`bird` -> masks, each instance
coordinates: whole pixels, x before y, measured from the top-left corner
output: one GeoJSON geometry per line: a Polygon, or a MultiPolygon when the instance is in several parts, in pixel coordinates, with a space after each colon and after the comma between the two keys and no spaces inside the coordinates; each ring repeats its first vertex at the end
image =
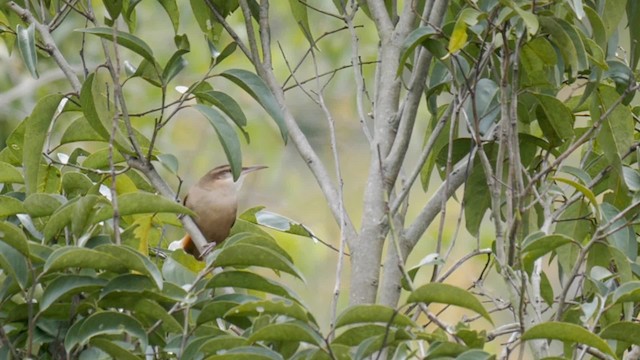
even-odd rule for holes
{"type": "MultiPolygon", "coordinates": [[[[262,165],[243,167],[237,180],[233,180],[232,171],[230,165],[222,165],[212,169],[199,179],[197,183],[190,188],[183,202],[185,206],[191,210],[197,215],[194,220],[209,244],[205,252],[224,241],[228,236],[237,216],[238,194],[246,174],[268,167],[262,165]]],[[[171,251],[179,247],[199,260],[202,256],[188,233],[178,242],[174,242],[168,247],[171,251]]]]}

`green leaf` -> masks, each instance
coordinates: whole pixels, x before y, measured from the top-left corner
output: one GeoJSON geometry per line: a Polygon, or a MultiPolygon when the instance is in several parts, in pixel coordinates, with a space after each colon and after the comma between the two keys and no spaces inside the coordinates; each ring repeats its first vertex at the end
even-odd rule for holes
{"type": "Polygon", "coordinates": [[[154,282],[156,287],[161,290],[163,285],[163,280],[161,272],[153,262],[147,257],[129,247],[124,245],[107,244],[105,245],[101,245],[95,248],[96,251],[109,255],[117,259],[129,269],[145,275],[154,282]]]}
{"type": "Polygon", "coordinates": [[[75,31],[96,35],[107,40],[113,41],[115,39],[116,43],[136,53],[152,63],[155,63],[155,59],[153,55],[153,52],[149,46],[141,39],[129,33],[117,30],[107,27],[94,27],[96,28],[82,29],[78,29],[75,31]]]}
{"type": "Polygon", "coordinates": [[[9,183],[16,183],[21,184],[25,182],[21,174],[15,167],[8,163],[4,162],[0,162],[0,183],[8,184],[9,183]]]}
{"type": "Polygon", "coordinates": [[[283,216],[269,211],[264,210],[264,207],[255,207],[246,211],[239,216],[240,219],[259,225],[290,234],[308,237],[316,240],[317,238],[306,226],[283,216]]]}
{"type": "Polygon", "coordinates": [[[261,246],[242,244],[225,247],[216,258],[215,263],[217,267],[234,266],[252,266],[263,267],[275,270],[279,270],[290,274],[304,281],[302,275],[289,260],[272,250],[261,246]]]}
{"type": "Polygon", "coordinates": [[[290,322],[286,323],[269,324],[259,329],[249,336],[248,340],[251,344],[260,341],[288,341],[303,342],[319,346],[324,343],[324,342],[321,336],[309,326],[302,322],[290,322]]]}
{"type": "MultiPolygon", "coordinates": [[[[638,248],[638,244],[632,227],[628,226],[627,220],[624,217],[614,222],[609,228],[604,230],[620,229],[607,237],[610,245],[618,249],[629,257],[635,260],[638,248]]],[[[602,220],[607,223],[621,212],[611,204],[603,202],[601,205],[602,211],[602,220]]]]}
{"type": "Polygon", "coordinates": [[[16,250],[25,256],[29,257],[29,251],[28,242],[27,238],[22,230],[15,225],[11,223],[3,220],[0,224],[0,240],[16,250]]]}
{"type": "Polygon", "coordinates": [[[570,185],[584,195],[590,201],[592,205],[595,209],[597,218],[600,218],[600,209],[599,204],[593,193],[590,189],[583,185],[574,181],[564,178],[554,177],[553,180],[561,182],[570,185]]]}
{"type": "Polygon", "coordinates": [[[55,302],[64,296],[68,297],[83,292],[89,292],[97,290],[103,287],[108,282],[104,279],[91,276],[69,274],[62,274],[48,284],[44,290],[40,304],[39,312],[43,312],[55,302]]]}
{"type": "Polygon", "coordinates": [[[235,348],[224,352],[222,354],[218,354],[210,356],[205,358],[205,360],[282,360],[282,356],[274,351],[264,347],[249,346],[235,348]]]}
{"type": "Polygon", "coordinates": [[[610,39],[612,35],[616,32],[622,20],[622,18],[625,12],[626,3],[625,1],[607,0],[606,5],[602,7],[603,11],[602,16],[602,20],[604,24],[607,39],[610,39]]]}
{"type": "Polygon", "coordinates": [[[0,218],[8,216],[26,212],[24,208],[23,203],[16,199],[15,198],[3,195],[0,195],[0,218]]]}
{"type": "Polygon", "coordinates": [[[440,303],[457,306],[471,310],[479,314],[493,324],[492,320],[489,314],[476,297],[468,291],[451,285],[439,283],[430,283],[420,287],[411,293],[406,301],[409,303],[423,302],[424,303],[440,303]]]}
{"type": "Polygon", "coordinates": [[[542,16],[538,18],[543,30],[551,35],[556,47],[563,57],[564,63],[570,66],[573,73],[575,73],[579,70],[578,61],[578,55],[576,47],[572,41],[572,39],[566,32],[563,27],[558,23],[558,19],[549,17],[542,16]]]}
{"type": "Polygon", "coordinates": [[[126,314],[112,311],[103,311],[92,314],[82,322],[77,324],[81,324],[75,333],[73,337],[68,336],[65,340],[65,349],[69,352],[77,345],[84,345],[93,337],[100,335],[119,335],[126,333],[136,337],[140,343],[141,349],[146,349],[148,341],[147,335],[145,330],[141,323],[136,319],[126,314]]]}
{"type": "Polygon", "coordinates": [[[116,344],[114,340],[109,339],[98,336],[93,338],[89,342],[90,344],[100,349],[110,355],[112,358],[122,360],[140,360],[140,358],[136,356],[132,353],[130,349],[125,349],[116,344]]]}
{"type": "Polygon", "coordinates": [[[31,217],[35,218],[45,216],[49,216],[55,212],[63,203],[66,199],[62,196],[58,195],[41,193],[35,193],[30,195],[25,199],[24,203],[24,207],[27,212],[31,217]]]}
{"type": "Polygon", "coordinates": [[[332,344],[340,344],[350,346],[357,346],[365,340],[372,337],[381,335],[385,334],[388,330],[388,326],[377,325],[373,325],[369,324],[367,325],[350,327],[335,338],[332,344]]]}
{"type": "Polygon", "coordinates": [[[124,273],[113,278],[105,285],[100,293],[100,299],[103,299],[113,297],[121,299],[125,296],[130,295],[140,296],[145,291],[153,291],[157,289],[153,282],[148,277],[138,274],[124,273]]]}
{"type": "Polygon", "coordinates": [[[167,84],[178,74],[186,67],[187,61],[182,56],[190,50],[177,50],[168,61],[165,67],[162,75],[163,83],[167,84]]]}
{"type": "Polygon", "coordinates": [[[169,213],[186,214],[192,216],[197,216],[191,210],[180,204],[163,196],[144,192],[135,192],[131,193],[128,193],[118,196],[118,204],[120,215],[130,215],[146,213],[169,213]]]}
{"type": "Polygon", "coordinates": [[[315,47],[315,42],[311,34],[307,11],[307,6],[304,0],[289,0],[289,3],[293,17],[303,33],[305,37],[309,42],[311,46],[315,47]]]}
{"type": "Polygon", "coordinates": [[[574,120],[572,111],[555,97],[541,94],[534,94],[534,95],[540,106],[546,116],[539,116],[538,119],[541,128],[552,144],[554,144],[554,138],[556,141],[555,145],[560,145],[558,143],[572,138],[574,134],[573,129],[574,120]]]}
{"type": "Polygon", "coordinates": [[[26,258],[17,250],[4,242],[0,242],[0,266],[7,275],[14,279],[21,289],[26,289],[29,281],[29,270],[26,258]]]}
{"type": "Polygon", "coordinates": [[[249,134],[243,129],[247,124],[247,119],[242,109],[236,101],[230,96],[223,92],[209,90],[211,91],[198,92],[194,93],[199,100],[203,100],[217,107],[229,117],[243,134],[248,143],[249,141],[249,134]]]}
{"type": "Polygon", "coordinates": [[[539,28],[539,23],[536,15],[535,15],[530,11],[526,11],[521,8],[517,5],[514,5],[513,8],[516,13],[521,17],[527,29],[528,35],[534,35],[538,32],[539,28]]]}
{"type": "Polygon", "coordinates": [[[306,309],[302,307],[299,303],[286,299],[274,299],[272,300],[261,300],[243,303],[228,310],[224,317],[231,316],[260,316],[264,314],[271,315],[283,315],[298,320],[306,322],[315,322],[306,309]]]}
{"type": "MultiPolygon", "coordinates": [[[[601,128],[597,136],[597,140],[605,156],[615,167],[617,172],[621,175],[620,160],[620,156],[624,155],[633,144],[634,125],[633,116],[628,106],[620,104],[611,110],[610,114],[602,123],[601,128]]],[[[620,96],[612,87],[601,85],[598,89],[592,103],[591,108],[592,121],[596,121],[607,111],[614,105],[620,96]]]]}
{"type": "Polygon", "coordinates": [[[640,281],[631,281],[623,284],[615,290],[612,296],[612,302],[618,304],[616,303],[632,302],[636,302],[640,301],[640,281]]]}
{"type": "Polygon", "coordinates": [[[72,122],[67,128],[63,134],[60,143],[60,145],[74,142],[85,141],[105,141],[104,137],[99,134],[91,125],[83,115],[72,122]]]}
{"type": "Polygon", "coordinates": [[[410,318],[392,308],[386,306],[374,304],[364,304],[360,305],[354,305],[344,310],[337,318],[335,322],[335,328],[358,323],[384,323],[402,327],[408,326],[415,327],[416,325],[410,318]]]}
{"type": "Polygon", "coordinates": [[[69,268],[77,268],[103,269],[118,273],[123,273],[128,270],[124,263],[117,258],[109,254],[91,249],[71,246],[66,246],[55,250],[48,258],[44,266],[44,272],[53,272],[57,270],[69,268]]]}
{"type": "Polygon", "coordinates": [[[51,123],[55,113],[63,97],[61,94],[53,94],[45,97],[39,100],[29,117],[25,121],[25,139],[29,140],[24,142],[23,157],[24,177],[27,194],[33,193],[37,191],[37,182],[44,144],[51,123]]]}
{"type": "Polygon", "coordinates": [[[255,74],[245,70],[239,69],[231,69],[224,72],[220,75],[228,79],[243,89],[257,101],[275,121],[280,130],[282,137],[286,145],[288,135],[288,131],[281,108],[273,94],[262,80],[262,79],[255,74]]]}
{"type": "Polygon", "coordinates": [[[410,33],[403,43],[401,51],[401,55],[398,69],[397,74],[400,75],[406,63],[409,56],[413,53],[415,48],[420,44],[421,44],[427,39],[436,34],[438,32],[432,27],[428,25],[417,28],[410,33]]]}
{"type": "Polygon", "coordinates": [[[116,20],[120,15],[122,11],[123,1],[124,0],[104,0],[102,1],[108,13],[111,20],[116,20]]]}
{"type": "Polygon", "coordinates": [[[448,49],[449,53],[451,54],[455,53],[461,49],[465,46],[468,38],[467,31],[467,24],[459,17],[454,27],[453,31],[449,40],[448,49]]]}
{"type": "Polygon", "coordinates": [[[300,299],[290,290],[284,286],[262,276],[258,274],[244,271],[227,270],[213,276],[207,283],[206,288],[216,288],[233,287],[254,290],[276,295],[293,300],[300,303],[300,299]]]}
{"type": "Polygon", "coordinates": [[[571,238],[561,234],[553,234],[539,237],[535,236],[542,233],[532,233],[524,240],[523,249],[522,248],[524,266],[528,271],[531,270],[531,266],[535,260],[554,250],[563,245],[576,242],[571,238]]]}
{"type": "Polygon", "coordinates": [[[176,0],[159,0],[160,3],[169,17],[174,29],[174,33],[178,33],[180,17],[180,13],[177,4],[176,0]]]}
{"type": "Polygon", "coordinates": [[[198,104],[193,106],[202,113],[209,121],[214,128],[222,145],[232,170],[234,181],[239,178],[242,168],[242,159],[240,143],[236,134],[222,114],[213,108],[203,105],[198,104]]]}
{"type": "Polygon", "coordinates": [[[31,23],[26,29],[21,25],[17,25],[16,32],[16,36],[18,44],[18,49],[25,65],[33,77],[37,79],[39,76],[37,70],[37,58],[35,34],[35,24],[31,23]]]}
{"type": "Polygon", "coordinates": [[[599,337],[588,330],[578,325],[569,323],[559,322],[548,322],[536,325],[525,331],[521,338],[522,340],[543,339],[559,340],[564,342],[579,343],[593,347],[605,353],[615,357],[615,354],[606,342],[599,337]]]}

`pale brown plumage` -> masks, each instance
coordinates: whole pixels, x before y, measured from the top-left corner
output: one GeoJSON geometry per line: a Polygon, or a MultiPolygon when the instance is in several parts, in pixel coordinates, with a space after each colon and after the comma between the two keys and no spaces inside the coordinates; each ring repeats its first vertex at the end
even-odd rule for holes
{"type": "MultiPolygon", "coordinates": [[[[238,180],[234,183],[230,165],[222,165],[211,170],[200,179],[189,191],[184,201],[185,206],[194,211],[197,215],[195,221],[211,247],[224,241],[229,234],[231,228],[235,222],[237,211],[238,191],[241,187],[244,176],[250,172],[266,168],[266,166],[260,166],[244,167],[238,180]]],[[[199,259],[200,253],[187,233],[182,240],[182,249],[199,259]]]]}

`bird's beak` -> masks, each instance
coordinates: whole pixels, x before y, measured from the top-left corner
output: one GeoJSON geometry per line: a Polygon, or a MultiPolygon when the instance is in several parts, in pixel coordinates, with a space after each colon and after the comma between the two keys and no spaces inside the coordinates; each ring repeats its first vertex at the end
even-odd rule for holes
{"type": "Polygon", "coordinates": [[[255,165],[257,166],[243,167],[241,173],[242,175],[255,171],[263,169],[268,168],[268,166],[260,165],[255,165]]]}

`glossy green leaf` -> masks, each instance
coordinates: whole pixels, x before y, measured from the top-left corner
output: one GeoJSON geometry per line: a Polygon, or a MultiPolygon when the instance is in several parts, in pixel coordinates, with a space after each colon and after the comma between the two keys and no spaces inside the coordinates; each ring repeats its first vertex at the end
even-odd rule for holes
{"type": "Polygon", "coordinates": [[[290,7],[293,17],[303,33],[305,37],[311,45],[311,46],[315,47],[315,41],[311,33],[307,11],[307,4],[300,0],[289,0],[290,7]]]}
{"type": "Polygon", "coordinates": [[[51,122],[63,96],[59,94],[55,94],[46,96],[38,101],[30,116],[25,121],[25,139],[29,139],[24,144],[23,154],[24,176],[26,189],[28,194],[36,192],[38,185],[37,179],[39,174],[42,155],[44,145],[51,122]]]}
{"type": "Polygon", "coordinates": [[[514,5],[513,8],[514,10],[523,21],[527,29],[528,35],[534,35],[538,32],[539,28],[539,23],[536,15],[529,11],[524,10],[517,5],[514,5]]]}
{"type": "Polygon", "coordinates": [[[145,256],[131,248],[127,246],[111,244],[107,244],[105,245],[101,245],[95,248],[96,251],[112,256],[117,259],[129,269],[142,274],[146,276],[153,281],[158,289],[162,289],[163,283],[162,274],[156,265],[151,261],[149,257],[145,256]]]}
{"type": "Polygon", "coordinates": [[[583,8],[591,26],[592,35],[594,40],[598,46],[602,49],[606,49],[608,36],[607,37],[606,32],[603,21],[598,14],[596,10],[588,6],[583,8]]]}
{"type": "Polygon", "coordinates": [[[119,210],[121,215],[129,215],[145,213],[161,213],[159,212],[169,213],[186,214],[192,216],[196,216],[191,210],[180,204],[163,196],[144,192],[136,192],[134,193],[129,193],[118,196],[118,202],[119,210]]]}
{"type": "Polygon", "coordinates": [[[392,308],[386,306],[375,304],[364,304],[351,306],[343,311],[337,318],[335,322],[335,327],[338,328],[346,325],[350,325],[360,323],[384,323],[402,327],[407,326],[413,327],[417,325],[408,317],[392,308]]]}
{"type": "Polygon", "coordinates": [[[155,60],[152,49],[141,39],[132,34],[107,27],[94,27],[96,28],[81,29],[75,30],[77,31],[95,35],[107,40],[113,41],[115,39],[116,43],[136,53],[153,64],[155,60]]]}
{"type": "Polygon", "coordinates": [[[636,302],[640,302],[640,281],[631,281],[623,284],[614,291],[612,298],[612,303],[636,302]]]}
{"type": "Polygon", "coordinates": [[[528,329],[522,336],[522,340],[543,339],[559,340],[564,342],[579,343],[593,347],[605,353],[615,357],[615,354],[606,342],[602,340],[599,336],[592,333],[588,330],[576,324],[552,321],[536,325],[528,329]]]}
{"type": "Polygon", "coordinates": [[[188,50],[177,50],[168,61],[164,69],[162,76],[163,82],[167,84],[178,74],[187,66],[187,61],[184,59],[183,54],[188,52],[188,50]]]}
{"type": "Polygon", "coordinates": [[[205,360],[282,360],[282,356],[274,351],[264,347],[252,346],[247,346],[243,347],[240,347],[225,351],[220,354],[213,355],[205,358],[205,360]]]}
{"type": "Polygon", "coordinates": [[[176,0],[159,0],[160,3],[169,17],[173,26],[174,30],[176,34],[178,33],[180,17],[180,13],[177,4],[176,0]]]}
{"type": "Polygon", "coordinates": [[[228,335],[219,335],[205,341],[200,345],[199,352],[202,352],[206,354],[215,354],[224,353],[224,350],[229,350],[240,347],[246,345],[246,339],[241,337],[234,336],[228,335]]]}
{"type": "Polygon", "coordinates": [[[247,124],[247,119],[242,109],[236,101],[230,96],[223,92],[210,90],[211,91],[199,92],[195,94],[197,98],[205,101],[215,106],[227,115],[236,125],[243,134],[248,143],[249,139],[249,134],[243,129],[247,124]]]}
{"type": "Polygon", "coordinates": [[[558,177],[554,177],[553,180],[567,184],[571,186],[575,189],[581,193],[589,200],[596,211],[597,218],[600,218],[600,209],[599,204],[592,191],[587,187],[583,185],[572,180],[558,177]]]}
{"type": "Polygon", "coordinates": [[[216,258],[215,263],[217,267],[234,266],[252,266],[263,267],[288,273],[302,280],[303,276],[295,267],[292,263],[281,255],[270,249],[259,246],[244,244],[239,244],[233,246],[225,247],[216,258]]]}
{"type": "Polygon", "coordinates": [[[48,216],[54,213],[63,203],[66,199],[59,195],[40,193],[35,193],[30,195],[25,199],[24,203],[24,207],[27,212],[30,216],[35,218],[37,217],[48,216]]]}
{"type": "Polygon", "coordinates": [[[421,44],[427,39],[438,33],[432,26],[425,26],[419,27],[412,31],[405,40],[402,45],[401,54],[398,71],[398,75],[400,75],[408,58],[414,51],[417,46],[421,44]]]}
{"type": "Polygon", "coordinates": [[[29,281],[29,270],[26,258],[17,250],[9,245],[5,242],[0,241],[0,268],[8,275],[15,280],[21,289],[26,289],[29,281]]]}
{"type": "Polygon", "coordinates": [[[83,115],[72,122],[67,128],[63,134],[59,144],[65,144],[74,142],[85,141],[105,141],[105,138],[100,135],[91,125],[83,115]]]}
{"type": "Polygon", "coordinates": [[[140,360],[140,358],[136,356],[132,353],[131,349],[126,349],[119,346],[116,342],[106,338],[99,336],[92,338],[89,342],[89,344],[98,348],[110,355],[112,358],[120,360],[140,360]]]}
{"type": "Polygon", "coordinates": [[[83,292],[91,292],[101,288],[108,282],[104,279],[91,276],[70,274],[62,274],[48,284],[44,290],[40,304],[40,312],[44,311],[55,302],[64,296],[68,297],[83,292]]]}
{"type": "Polygon", "coordinates": [[[4,184],[13,183],[20,183],[18,184],[25,183],[21,173],[12,165],[5,162],[0,162],[0,183],[6,183],[4,184]]]}
{"type": "Polygon", "coordinates": [[[214,128],[218,136],[218,138],[224,150],[232,170],[234,180],[238,179],[240,175],[242,167],[242,159],[240,143],[236,134],[233,129],[228,123],[222,114],[215,109],[207,106],[198,104],[193,106],[198,110],[206,117],[214,128]]]}
{"type": "Polygon", "coordinates": [[[563,58],[565,64],[571,67],[573,73],[577,72],[579,68],[578,63],[578,54],[575,46],[571,39],[562,26],[558,23],[558,19],[549,17],[541,16],[538,19],[544,32],[548,32],[552,37],[552,39],[563,58]]]}
{"type": "Polygon", "coordinates": [[[111,20],[116,20],[120,15],[122,11],[123,4],[123,0],[103,0],[102,2],[104,5],[108,13],[111,20]]]}
{"type": "Polygon", "coordinates": [[[35,24],[31,23],[26,29],[21,25],[17,25],[16,30],[16,37],[20,54],[26,67],[34,78],[39,78],[37,70],[37,54],[36,49],[35,28],[35,24]]]}
{"type": "Polygon", "coordinates": [[[29,256],[29,246],[27,238],[22,230],[15,225],[11,223],[3,220],[0,224],[0,240],[16,250],[25,256],[29,256]]]}
{"type": "Polygon", "coordinates": [[[102,269],[118,273],[126,272],[128,269],[121,260],[109,254],[91,249],[71,246],[57,248],[48,258],[44,266],[44,272],[53,272],[61,269],[72,268],[79,268],[102,269]]]}
{"type": "Polygon", "coordinates": [[[4,217],[17,214],[26,212],[22,202],[15,198],[4,195],[0,195],[0,217],[4,217]]]}
{"type": "MultiPolygon", "coordinates": [[[[632,227],[627,226],[627,221],[624,217],[615,221],[607,230],[620,229],[607,237],[610,244],[631,258],[635,260],[638,249],[638,244],[632,227]]],[[[603,220],[604,222],[608,222],[618,215],[620,211],[612,205],[608,203],[602,203],[601,205],[603,220]]]]}
{"type": "Polygon", "coordinates": [[[275,121],[280,130],[283,140],[287,143],[288,131],[281,108],[273,94],[260,77],[253,73],[242,69],[231,69],[219,74],[228,79],[243,89],[257,101],[258,101],[267,112],[275,121]]]}
{"type": "Polygon", "coordinates": [[[624,1],[606,0],[606,6],[603,6],[602,20],[604,24],[607,39],[610,39],[611,37],[618,28],[625,13],[625,8],[626,2],[624,1]]]}
{"type": "MultiPolygon", "coordinates": [[[[570,139],[574,136],[573,127],[574,121],[573,114],[570,109],[559,100],[552,96],[540,94],[534,94],[534,95],[545,115],[545,117],[538,117],[538,121],[544,133],[551,142],[555,139],[560,142],[570,139]]],[[[559,145],[557,142],[555,145],[559,145]]]]}
{"type": "Polygon", "coordinates": [[[146,349],[148,341],[148,337],[144,328],[138,320],[126,314],[112,311],[103,311],[92,314],[81,323],[75,324],[81,324],[79,329],[77,329],[74,337],[67,336],[65,340],[65,349],[69,352],[77,345],[84,345],[93,337],[100,335],[120,335],[126,333],[137,338],[142,349],[146,349]]]}
{"type": "Polygon", "coordinates": [[[233,287],[258,291],[276,295],[299,302],[300,300],[291,290],[280,284],[255,273],[243,271],[227,270],[213,276],[207,283],[206,288],[216,288],[233,287]]]}
{"type": "Polygon", "coordinates": [[[257,330],[249,336],[248,340],[251,344],[260,341],[287,341],[304,342],[318,346],[324,343],[323,339],[318,333],[303,322],[290,322],[286,323],[270,324],[257,330]]]}
{"type": "Polygon", "coordinates": [[[250,302],[246,302],[232,308],[224,316],[259,316],[264,314],[273,315],[282,315],[305,322],[313,321],[307,310],[298,303],[287,299],[274,299],[270,300],[262,300],[250,302]]]}
{"type": "Polygon", "coordinates": [[[261,225],[272,229],[291,234],[308,237],[314,239],[318,238],[304,225],[278,214],[265,210],[264,207],[255,207],[246,211],[238,217],[239,218],[255,224],[261,225]]]}
{"type": "Polygon", "coordinates": [[[293,263],[293,260],[289,254],[281,247],[278,244],[271,236],[258,234],[251,232],[242,232],[234,234],[225,240],[223,247],[235,246],[237,244],[254,245],[266,248],[278,254],[289,261],[293,263]]]}
{"type": "Polygon", "coordinates": [[[489,314],[476,297],[468,291],[448,284],[438,283],[430,283],[420,287],[411,293],[406,301],[409,303],[421,302],[426,303],[440,303],[457,306],[471,310],[479,314],[492,323],[492,320],[489,314]]]}
{"type": "Polygon", "coordinates": [[[338,344],[350,346],[357,346],[365,340],[372,337],[382,335],[388,331],[388,327],[381,325],[375,325],[367,324],[369,325],[354,326],[349,328],[337,336],[331,344],[338,344]]]}
{"type": "Polygon", "coordinates": [[[449,40],[448,49],[449,53],[454,54],[465,46],[468,38],[467,31],[467,24],[459,17],[454,27],[454,29],[449,40]]]}

